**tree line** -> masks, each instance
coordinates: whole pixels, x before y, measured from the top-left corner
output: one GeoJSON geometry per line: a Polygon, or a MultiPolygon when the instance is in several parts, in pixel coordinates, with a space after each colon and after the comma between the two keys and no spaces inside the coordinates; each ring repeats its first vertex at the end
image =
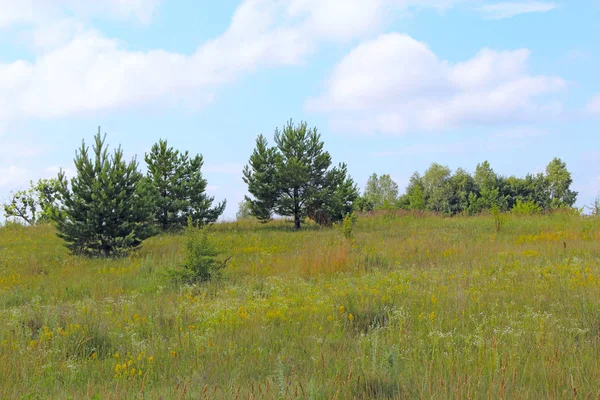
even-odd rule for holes
{"type": "Polygon", "coordinates": [[[357,203],[357,208],[363,211],[387,209],[426,210],[447,215],[466,214],[473,215],[496,208],[501,211],[508,211],[520,207],[528,207],[543,211],[562,208],[573,208],[577,198],[577,192],[571,190],[572,179],[565,162],[555,157],[547,166],[544,173],[528,174],[523,178],[513,176],[507,177],[497,174],[487,161],[478,164],[473,175],[459,167],[453,174],[449,167],[434,163],[421,175],[417,172],[413,173],[404,194],[399,195],[398,186],[388,174],[379,176],[375,174],[369,177],[364,193],[357,203]]]}
{"type": "MultiPolygon", "coordinates": [[[[495,173],[487,161],[478,165],[473,176],[461,168],[453,173],[448,167],[435,163],[421,175],[414,172],[404,194],[400,195],[398,186],[389,175],[371,176],[362,195],[343,162],[334,166],[317,129],[302,122],[296,125],[291,120],[280,129],[276,128],[272,147],[262,133],[257,137],[255,147],[243,171],[243,181],[247,184],[248,194],[240,206],[239,217],[250,216],[265,224],[276,216],[291,217],[296,230],[308,218],[323,226],[335,224],[354,212],[388,209],[426,210],[451,215],[462,213],[476,214],[494,207],[505,211],[524,204],[543,210],[573,206],[578,194],[570,189],[572,181],[565,163],[558,159],[552,160],[544,173],[528,175],[524,178],[504,177],[495,173]]],[[[214,198],[206,194],[207,182],[202,173],[203,157],[174,149],[162,138],[144,156],[146,172],[141,172],[136,158],[126,161],[120,146],[110,153],[99,127],[91,149],[83,141],[74,158],[75,176],[69,180],[62,169],[56,178],[40,180],[27,190],[16,192],[3,207],[6,218],[19,218],[32,225],[42,222],[51,222],[72,253],[87,256],[111,256],[124,254],[150,237],[162,232],[178,231],[188,226],[202,226],[216,222],[225,209],[226,200],[214,205],[214,198]]]]}

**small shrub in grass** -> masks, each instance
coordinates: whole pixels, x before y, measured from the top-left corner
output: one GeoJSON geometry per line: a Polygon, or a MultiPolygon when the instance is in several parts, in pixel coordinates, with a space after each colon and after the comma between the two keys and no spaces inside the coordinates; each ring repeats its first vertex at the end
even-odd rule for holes
{"type": "Polygon", "coordinates": [[[523,202],[519,198],[516,203],[512,208],[511,213],[518,215],[532,215],[539,214],[542,210],[538,204],[533,201],[527,201],[523,202]]]}
{"type": "Polygon", "coordinates": [[[500,209],[497,205],[494,205],[491,209],[491,214],[493,215],[495,224],[496,231],[501,231],[506,221],[506,216],[500,209]]]}
{"type": "Polygon", "coordinates": [[[352,241],[354,238],[354,231],[353,233],[355,222],[356,224],[357,217],[355,213],[351,213],[347,213],[342,222],[342,226],[341,227],[343,236],[348,240],[352,241]]]}
{"type": "Polygon", "coordinates": [[[229,258],[220,261],[217,257],[221,254],[211,241],[206,227],[198,227],[188,223],[185,234],[185,258],[179,269],[171,269],[169,272],[171,279],[178,284],[192,284],[209,280],[217,277],[226,264],[229,258]]]}

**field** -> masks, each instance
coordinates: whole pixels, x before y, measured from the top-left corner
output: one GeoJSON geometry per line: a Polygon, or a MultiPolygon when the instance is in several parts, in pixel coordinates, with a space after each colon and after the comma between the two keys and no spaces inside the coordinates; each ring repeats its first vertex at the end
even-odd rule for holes
{"type": "Polygon", "coordinates": [[[135,255],[119,260],[89,260],[70,256],[50,226],[28,228],[11,225],[0,229],[0,399],[281,399],[424,398],[487,399],[600,398],[600,219],[563,214],[509,218],[498,233],[492,217],[443,217],[391,214],[358,218],[354,243],[345,239],[339,230],[309,226],[295,233],[284,222],[263,225],[247,222],[214,225],[213,239],[231,260],[220,279],[193,287],[176,288],[166,277],[165,270],[182,262],[182,236],[164,235],[147,240],[135,255]]]}

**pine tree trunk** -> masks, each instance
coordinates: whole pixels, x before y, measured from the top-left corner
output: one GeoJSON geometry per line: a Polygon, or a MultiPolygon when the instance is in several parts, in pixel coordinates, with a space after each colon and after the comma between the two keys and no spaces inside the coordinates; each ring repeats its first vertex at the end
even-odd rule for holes
{"type": "Polygon", "coordinates": [[[300,213],[299,198],[299,193],[297,188],[294,188],[294,226],[295,230],[299,230],[300,228],[300,213]]]}

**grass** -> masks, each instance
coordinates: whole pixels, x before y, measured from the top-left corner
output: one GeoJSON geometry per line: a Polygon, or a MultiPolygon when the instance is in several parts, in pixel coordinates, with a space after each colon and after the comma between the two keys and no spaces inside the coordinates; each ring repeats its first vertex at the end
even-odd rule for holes
{"type": "Polygon", "coordinates": [[[389,214],[359,217],[354,230],[354,241],[345,240],[340,230],[310,227],[294,233],[283,222],[265,226],[250,222],[215,225],[213,238],[218,248],[233,256],[219,281],[179,288],[170,284],[165,270],[182,262],[182,236],[167,235],[150,239],[134,254],[122,260],[90,260],[69,256],[50,226],[28,228],[11,225],[0,229],[0,399],[186,399],[278,399],[531,398],[599,398],[600,386],[600,220],[563,214],[509,218],[498,233],[492,216],[447,218],[389,214]]]}

